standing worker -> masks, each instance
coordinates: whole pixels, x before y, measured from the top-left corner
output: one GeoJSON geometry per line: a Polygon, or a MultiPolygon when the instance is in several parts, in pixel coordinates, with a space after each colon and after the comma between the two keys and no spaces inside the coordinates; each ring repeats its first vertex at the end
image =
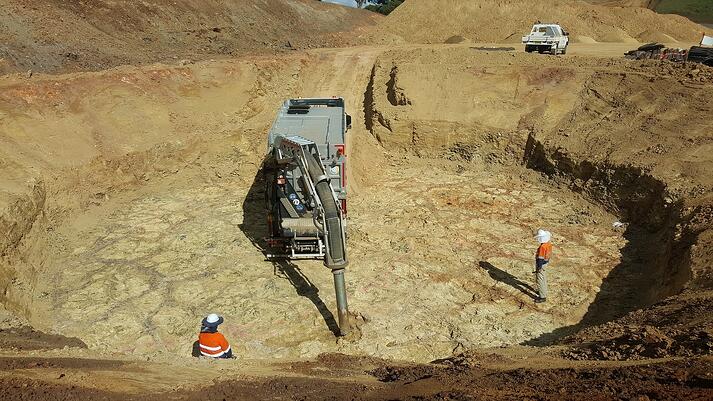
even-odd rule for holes
{"type": "Polygon", "coordinates": [[[542,303],[546,301],[547,297],[547,283],[545,271],[545,267],[549,262],[552,254],[551,233],[543,229],[539,229],[536,238],[540,244],[536,251],[535,268],[536,280],[538,288],[538,298],[534,300],[537,303],[542,303]]]}
{"type": "Polygon", "coordinates": [[[202,320],[200,333],[198,341],[201,355],[213,358],[232,358],[233,356],[231,348],[225,337],[217,331],[219,325],[224,321],[223,317],[219,316],[216,314],[211,314],[202,320]]]}

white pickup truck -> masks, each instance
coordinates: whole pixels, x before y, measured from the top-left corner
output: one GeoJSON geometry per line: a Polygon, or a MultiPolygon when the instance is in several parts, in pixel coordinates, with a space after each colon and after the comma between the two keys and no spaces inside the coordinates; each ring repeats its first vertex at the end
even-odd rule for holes
{"type": "Polygon", "coordinates": [[[568,33],[558,24],[538,24],[534,25],[530,34],[522,37],[522,41],[525,45],[525,51],[529,53],[536,51],[540,53],[548,52],[555,55],[560,54],[566,54],[569,41],[568,33]]]}

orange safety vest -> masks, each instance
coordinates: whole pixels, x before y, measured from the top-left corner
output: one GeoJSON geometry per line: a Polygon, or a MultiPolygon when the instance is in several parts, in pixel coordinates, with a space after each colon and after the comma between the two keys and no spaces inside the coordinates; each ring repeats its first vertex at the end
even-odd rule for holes
{"type": "Polygon", "coordinates": [[[211,333],[201,332],[199,335],[199,343],[201,355],[210,357],[217,358],[230,351],[230,345],[224,336],[219,332],[211,333]]]}
{"type": "Polygon", "coordinates": [[[549,260],[551,256],[552,250],[552,244],[549,242],[545,243],[542,243],[538,248],[536,254],[536,258],[539,259],[549,260]]]}

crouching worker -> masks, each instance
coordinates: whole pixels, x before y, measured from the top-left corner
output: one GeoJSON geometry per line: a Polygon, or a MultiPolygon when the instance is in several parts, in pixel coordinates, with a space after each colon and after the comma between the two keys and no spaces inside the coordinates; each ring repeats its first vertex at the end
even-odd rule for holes
{"type": "Polygon", "coordinates": [[[200,333],[198,343],[199,341],[200,355],[213,358],[232,358],[233,356],[231,348],[225,337],[217,331],[220,324],[223,323],[224,319],[216,314],[211,314],[202,320],[200,333]]]}
{"type": "Polygon", "coordinates": [[[551,233],[548,231],[539,229],[536,238],[539,244],[538,248],[535,255],[535,271],[538,290],[539,295],[535,302],[538,303],[546,302],[548,289],[547,286],[547,281],[545,268],[548,264],[550,260],[552,252],[551,233]]]}

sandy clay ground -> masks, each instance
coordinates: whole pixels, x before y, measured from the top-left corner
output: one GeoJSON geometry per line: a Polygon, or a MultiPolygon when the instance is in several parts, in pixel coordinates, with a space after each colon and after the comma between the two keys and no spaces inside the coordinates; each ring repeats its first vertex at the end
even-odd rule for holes
{"type": "MultiPolygon", "coordinates": [[[[386,19],[350,13],[349,47],[258,51],[256,42],[216,61],[211,50],[191,60],[163,59],[160,40],[109,69],[66,63],[38,50],[47,70],[0,75],[0,283],[4,289],[0,311],[0,399],[552,399],[713,399],[713,327],[711,282],[711,198],[713,69],[620,58],[632,43],[579,40],[564,57],[526,54],[511,43],[473,43],[464,29],[461,44],[436,44],[446,32],[424,39],[405,30],[403,20],[429,12],[427,3],[413,2],[386,19]],[[300,97],[343,96],[354,119],[346,147],[349,160],[348,285],[353,334],[337,339],[331,273],[318,261],[268,262],[261,251],[266,231],[260,170],[267,130],[282,99],[300,97]],[[215,310],[227,318],[221,329],[232,342],[237,360],[213,361],[190,357],[201,317],[215,310]],[[542,226],[553,232],[555,253],[550,273],[550,302],[534,304],[533,233],[542,226]],[[367,44],[379,32],[389,44],[367,44]]],[[[691,22],[675,19],[665,26],[673,40],[688,40],[691,22]]],[[[631,38],[657,15],[641,10],[641,18],[622,28],[631,38]]],[[[595,37],[607,20],[577,24],[581,36],[595,37]]],[[[194,52],[196,38],[178,43],[174,52],[194,52]]],[[[326,9],[321,18],[344,18],[343,8],[326,9]]],[[[26,61],[6,65],[7,71],[24,71],[26,61]]],[[[278,17],[288,8],[259,8],[278,17]]],[[[21,16],[32,20],[48,3],[21,16]]],[[[84,5],[53,12],[84,13],[84,5]]],[[[483,41],[499,42],[483,26],[483,41]]],[[[97,49],[117,49],[107,38],[97,49]]],[[[137,22],[133,32],[151,31],[137,22]]],[[[8,47],[15,58],[26,54],[8,47]]],[[[293,36],[314,40],[293,29],[293,36]]]]}

